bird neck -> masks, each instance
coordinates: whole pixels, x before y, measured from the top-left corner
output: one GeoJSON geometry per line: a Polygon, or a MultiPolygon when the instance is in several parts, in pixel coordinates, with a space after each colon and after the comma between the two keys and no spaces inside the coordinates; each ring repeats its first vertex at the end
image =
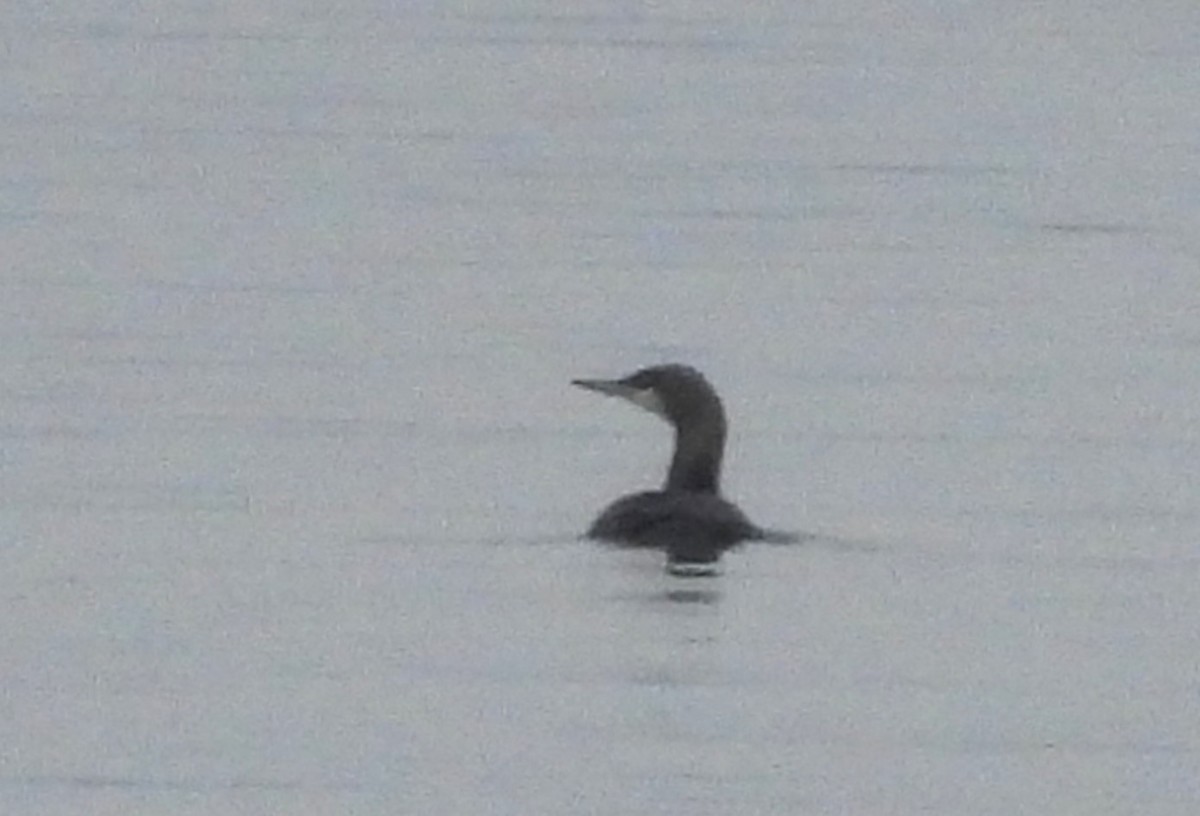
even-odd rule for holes
{"type": "Polygon", "coordinates": [[[726,430],[724,416],[716,413],[705,421],[676,427],[676,444],[666,482],[666,489],[703,493],[718,493],[726,430]]]}

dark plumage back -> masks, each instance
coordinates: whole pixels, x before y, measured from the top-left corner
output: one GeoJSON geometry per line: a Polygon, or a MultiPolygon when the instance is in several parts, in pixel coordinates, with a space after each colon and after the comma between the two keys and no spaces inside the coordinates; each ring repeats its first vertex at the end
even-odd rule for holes
{"type": "Polygon", "coordinates": [[[575,380],[573,384],[595,392],[622,398],[669,421],[675,431],[675,448],[663,490],[634,493],[619,499],[603,511],[590,528],[587,536],[628,546],[664,548],[671,564],[710,564],[718,560],[723,551],[745,540],[784,540],[781,534],[768,532],[751,523],[740,509],[719,495],[719,483],[728,426],[722,402],[707,379],[696,369],[678,363],[645,368],[618,380],[575,380]]]}

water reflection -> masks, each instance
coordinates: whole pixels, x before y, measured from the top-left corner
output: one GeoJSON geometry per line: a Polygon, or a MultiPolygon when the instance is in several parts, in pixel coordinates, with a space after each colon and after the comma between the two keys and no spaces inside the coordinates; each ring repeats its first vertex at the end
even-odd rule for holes
{"type": "Polygon", "coordinates": [[[614,577],[623,584],[618,590],[609,594],[610,598],[617,601],[662,609],[664,605],[672,607],[716,607],[724,598],[724,584],[721,570],[710,569],[704,573],[676,574],[664,569],[659,553],[637,553],[638,556],[653,556],[653,558],[641,557],[620,561],[614,577]]]}
{"type": "Polygon", "coordinates": [[[630,602],[640,605],[655,605],[666,604],[680,606],[694,605],[705,606],[716,606],[723,598],[723,592],[716,586],[704,586],[678,585],[644,591],[622,591],[609,595],[611,599],[624,602],[630,602]]]}
{"type": "Polygon", "coordinates": [[[722,598],[722,594],[719,589],[706,587],[680,587],[678,588],[669,588],[659,594],[658,600],[674,604],[687,605],[716,605],[722,598]]]}

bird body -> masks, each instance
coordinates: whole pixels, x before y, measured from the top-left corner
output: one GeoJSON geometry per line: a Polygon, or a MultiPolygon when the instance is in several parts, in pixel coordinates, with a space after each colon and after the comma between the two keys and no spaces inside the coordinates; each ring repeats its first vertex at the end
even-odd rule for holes
{"type": "Polygon", "coordinates": [[[788,541],[791,536],[762,529],[752,523],[740,509],[720,495],[720,476],[727,430],[724,408],[714,389],[700,372],[688,366],[673,364],[642,369],[620,380],[576,380],[572,383],[582,388],[625,399],[667,420],[675,428],[675,448],[663,490],[633,493],[616,500],[604,510],[587,531],[589,537],[626,546],[660,548],[667,552],[669,566],[692,565],[712,565],[725,550],[747,540],[788,541]]]}

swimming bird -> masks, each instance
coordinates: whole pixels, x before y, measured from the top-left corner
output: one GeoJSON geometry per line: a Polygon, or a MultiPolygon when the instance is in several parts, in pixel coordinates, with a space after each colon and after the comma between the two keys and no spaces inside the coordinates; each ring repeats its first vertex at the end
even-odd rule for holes
{"type": "Polygon", "coordinates": [[[630,546],[665,549],[671,572],[704,574],[713,570],[722,553],[739,542],[759,540],[787,543],[796,539],[789,534],[758,528],[739,508],[720,495],[720,476],[728,425],[722,402],[709,382],[697,369],[679,363],[647,367],[618,380],[576,379],[571,384],[591,391],[622,398],[668,421],[675,430],[675,447],[663,489],[633,493],[616,500],[601,513],[585,534],[591,538],[630,546]]]}

